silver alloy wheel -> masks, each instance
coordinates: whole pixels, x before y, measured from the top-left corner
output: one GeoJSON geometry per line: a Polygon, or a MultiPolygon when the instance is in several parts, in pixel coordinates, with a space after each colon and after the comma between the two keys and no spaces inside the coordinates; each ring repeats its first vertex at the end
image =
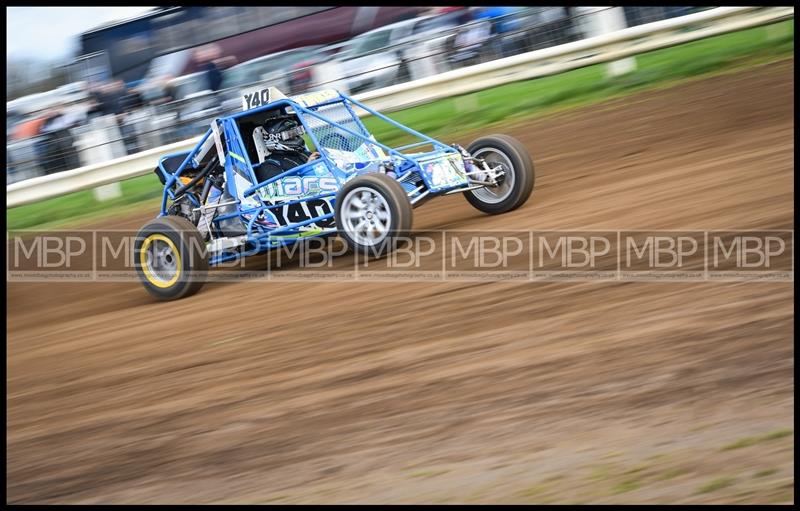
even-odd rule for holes
{"type": "Polygon", "coordinates": [[[171,247],[165,242],[156,238],[151,243],[147,250],[146,263],[150,273],[159,279],[165,282],[169,282],[174,278],[178,271],[177,262],[178,260],[171,247]]]}
{"type": "Polygon", "coordinates": [[[502,183],[495,187],[476,188],[470,192],[482,202],[495,204],[503,201],[508,198],[512,191],[515,183],[515,174],[513,166],[509,158],[503,153],[496,149],[490,147],[487,147],[476,150],[471,156],[484,159],[490,168],[500,165],[503,172],[502,183]]]}
{"type": "Polygon", "coordinates": [[[389,206],[385,198],[374,190],[368,187],[359,187],[350,191],[343,199],[341,210],[342,221],[344,225],[340,226],[352,237],[355,242],[363,246],[375,246],[384,240],[389,232],[391,221],[391,214],[389,206]]]}

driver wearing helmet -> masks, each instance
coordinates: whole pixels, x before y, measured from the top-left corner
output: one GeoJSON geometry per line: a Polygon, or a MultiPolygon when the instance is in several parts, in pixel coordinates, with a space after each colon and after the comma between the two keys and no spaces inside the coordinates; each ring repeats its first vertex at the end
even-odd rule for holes
{"type": "Polygon", "coordinates": [[[262,126],[255,129],[253,136],[261,163],[255,170],[257,179],[261,182],[292,168],[299,166],[319,157],[319,153],[310,151],[307,146],[302,136],[306,131],[301,123],[293,116],[268,119],[262,126]]]}

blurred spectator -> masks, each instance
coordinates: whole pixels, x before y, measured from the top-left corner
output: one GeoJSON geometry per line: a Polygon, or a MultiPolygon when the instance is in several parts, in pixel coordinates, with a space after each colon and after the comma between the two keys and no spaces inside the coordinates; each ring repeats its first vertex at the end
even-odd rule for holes
{"type": "Polygon", "coordinates": [[[35,146],[39,164],[46,174],[78,168],[80,165],[74,145],[75,140],[69,130],[80,122],[79,116],[71,115],[61,107],[56,107],[48,113],[41,128],[41,137],[36,141],[35,146]]]}
{"type": "Polygon", "coordinates": [[[103,86],[101,83],[91,82],[89,89],[89,107],[87,113],[88,119],[104,115],[103,108],[103,86]]]}
{"type": "Polygon", "coordinates": [[[123,113],[123,99],[126,94],[125,85],[122,80],[116,80],[104,86],[101,93],[101,105],[100,109],[103,115],[119,115],[123,113]]]}
{"type": "Polygon", "coordinates": [[[46,115],[40,115],[31,119],[23,121],[16,126],[13,131],[12,138],[14,140],[22,140],[34,137],[40,134],[41,130],[48,118],[46,115]]]}
{"type": "Polygon", "coordinates": [[[131,154],[136,152],[140,149],[137,140],[137,132],[132,113],[145,105],[141,95],[136,87],[131,88],[126,90],[123,83],[123,88],[118,98],[120,112],[117,115],[117,119],[120,130],[126,149],[127,154],[131,154]]]}
{"type": "Polygon", "coordinates": [[[217,65],[223,70],[230,68],[237,64],[238,62],[235,56],[228,56],[222,57],[216,60],[217,65]]]}
{"type": "Polygon", "coordinates": [[[143,98],[140,92],[138,87],[132,87],[125,93],[121,99],[121,103],[122,109],[124,113],[129,113],[135,110],[144,106],[143,98]]]}
{"type": "Polygon", "coordinates": [[[169,74],[167,74],[144,84],[141,88],[142,99],[152,106],[167,104],[175,100],[175,91],[171,81],[175,77],[169,74]]]}
{"type": "Polygon", "coordinates": [[[311,68],[315,61],[311,60],[304,60],[291,65],[288,94],[296,94],[307,90],[310,86],[313,78],[311,68]]]}
{"type": "Polygon", "coordinates": [[[442,7],[438,8],[438,14],[446,14],[448,13],[466,9],[468,7],[445,6],[447,7],[442,7]]]}
{"type": "Polygon", "coordinates": [[[542,10],[540,15],[544,23],[550,23],[561,20],[568,17],[568,8],[564,7],[550,7],[542,10]]]}
{"type": "Polygon", "coordinates": [[[474,9],[473,16],[474,20],[483,20],[489,23],[491,28],[491,39],[487,44],[490,54],[490,58],[499,58],[513,54],[518,52],[520,41],[513,37],[509,38],[510,33],[521,28],[521,23],[519,17],[515,15],[521,10],[515,7],[505,7],[493,6],[491,7],[479,7],[474,9]]]}
{"type": "Polygon", "coordinates": [[[174,77],[170,76],[166,76],[164,80],[165,80],[164,85],[164,93],[169,102],[175,101],[178,99],[177,95],[177,91],[173,81],[174,77]]]}
{"type": "MultiPolygon", "coordinates": [[[[138,151],[137,133],[130,114],[145,106],[145,102],[139,87],[127,88],[123,80],[117,80],[92,89],[89,94],[90,98],[90,105],[86,113],[88,119],[100,116],[114,115],[128,154],[138,151]]],[[[67,124],[74,125],[71,118],[67,124]]]]}
{"type": "MultiPolygon", "coordinates": [[[[530,16],[522,17],[526,30],[525,41],[527,45],[526,51],[530,51],[554,46],[567,43],[576,40],[576,28],[570,15],[570,9],[562,7],[547,7],[538,9],[530,16]]],[[[504,55],[508,55],[509,50],[517,53],[520,49],[504,40],[504,55]]],[[[506,39],[513,39],[512,35],[506,39]]]]}
{"type": "Polygon", "coordinates": [[[431,7],[428,11],[423,14],[427,15],[431,15],[433,16],[442,15],[466,9],[468,8],[466,7],[446,6],[444,7],[431,7]]]}
{"type": "Polygon", "coordinates": [[[515,7],[504,7],[494,6],[492,7],[483,7],[476,10],[472,17],[476,20],[486,19],[492,22],[492,34],[501,34],[515,30],[520,28],[520,20],[514,16],[520,9],[515,7]]]}
{"type": "Polygon", "coordinates": [[[214,61],[208,61],[204,67],[210,90],[215,91],[219,90],[222,82],[222,74],[214,61]]]}
{"type": "Polygon", "coordinates": [[[453,44],[453,53],[451,57],[451,63],[454,67],[471,65],[480,62],[482,49],[484,45],[491,35],[491,24],[487,21],[473,21],[473,13],[470,11],[466,11],[459,20],[459,25],[453,44]]]}
{"type": "Polygon", "coordinates": [[[207,88],[212,91],[216,91],[220,90],[223,78],[222,73],[218,65],[220,51],[217,46],[212,44],[202,48],[196,52],[196,58],[201,64],[201,70],[204,74],[207,81],[207,88]]]}

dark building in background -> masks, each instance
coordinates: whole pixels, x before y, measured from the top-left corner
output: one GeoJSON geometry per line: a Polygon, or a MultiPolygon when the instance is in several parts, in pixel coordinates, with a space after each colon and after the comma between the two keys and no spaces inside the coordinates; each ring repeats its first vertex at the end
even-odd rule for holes
{"type": "MultiPolygon", "coordinates": [[[[223,7],[193,6],[189,7],[162,7],[140,17],[99,27],[81,35],[81,55],[105,53],[112,77],[130,82],[142,79],[155,58],[215,42],[224,56],[232,56],[238,62],[301,46],[336,43],[372,29],[414,16],[428,8],[422,7],[318,7],[310,6],[288,7],[259,7],[245,6],[223,7]]],[[[202,63],[188,61],[181,74],[199,71],[202,63]]]]}

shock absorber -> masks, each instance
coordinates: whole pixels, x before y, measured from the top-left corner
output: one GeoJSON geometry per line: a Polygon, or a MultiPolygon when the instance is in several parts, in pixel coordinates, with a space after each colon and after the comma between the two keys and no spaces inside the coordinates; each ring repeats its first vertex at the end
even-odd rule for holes
{"type": "Polygon", "coordinates": [[[201,198],[201,203],[204,207],[201,221],[199,223],[198,227],[203,234],[207,233],[212,234],[212,226],[211,222],[216,212],[216,206],[219,202],[222,196],[223,192],[224,181],[221,175],[210,176],[205,182],[201,198]]]}
{"type": "Polygon", "coordinates": [[[464,148],[457,144],[451,146],[458,150],[462,157],[467,175],[470,180],[485,182],[488,177],[484,171],[484,170],[474,163],[474,160],[468,152],[464,148]]]}

